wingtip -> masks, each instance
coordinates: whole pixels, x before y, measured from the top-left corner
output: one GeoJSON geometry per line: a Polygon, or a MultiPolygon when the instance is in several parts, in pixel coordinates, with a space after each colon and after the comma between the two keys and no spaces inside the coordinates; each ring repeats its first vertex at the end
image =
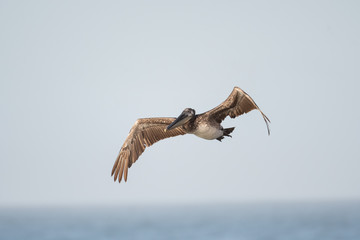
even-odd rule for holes
{"type": "Polygon", "coordinates": [[[117,179],[117,175],[114,175],[113,172],[111,176],[113,176],[114,180],[115,183],[117,179]]]}
{"type": "Polygon", "coordinates": [[[267,127],[268,135],[269,137],[270,135],[270,126],[269,125],[270,121],[267,119],[269,121],[266,121],[265,117],[264,119],[267,127]]]}
{"type": "Polygon", "coordinates": [[[258,109],[263,117],[264,120],[266,124],[268,133],[268,137],[270,134],[270,128],[269,123],[271,123],[270,119],[258,108],[258,109]]]}

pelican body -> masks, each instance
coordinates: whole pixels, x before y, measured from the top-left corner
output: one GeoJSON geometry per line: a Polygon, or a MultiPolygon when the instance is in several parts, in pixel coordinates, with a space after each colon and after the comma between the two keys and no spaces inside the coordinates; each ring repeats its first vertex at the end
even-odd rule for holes
{"type": "Polygon", "coordinates": [[[190,108],[186,108],[179,116],[179,117],[170,124],[165,130],[166,131],[173,129],[177,127],[182,127],[186,133],[190,133],[204,139],[211,140],[216,139],[220,141],[226,136],[232,137],[229,135],[235,128],[230,128],[224,129],[219,122],[218,122],[212,117],[206,114],[202,114],[196,115],[194,109],[190,108]]]}
{"type": "Polygon", "coordinates": [[[225,128],[221,127],[221,122],[228,116],[233,118],[256,109],[260,112],[266,124],[268,133],[270,134],[269,125],[270,121],[267,116],[263,113],[250,96],[244,91],[238,87],[234,87],[234,89],[226,100],[218,106],[202,114],[196,114],[194,109],[190,108],[186,108],[177,118],[142,118],[137,120],[131,129],[119,153],[112,170],[112,175],[114,175],[114,181],[119,180],[117,181],[121,182],[123,175],[126,182],[127,180],[128,170],[144,151],[146,147],[150,146],[156,142],[166,138],[187,134],[193,134],[201,138],[209,140],[216,139],[221,142],[224,137],[231,137],[230,133],[234,130],[235,127],[225,128]]]}

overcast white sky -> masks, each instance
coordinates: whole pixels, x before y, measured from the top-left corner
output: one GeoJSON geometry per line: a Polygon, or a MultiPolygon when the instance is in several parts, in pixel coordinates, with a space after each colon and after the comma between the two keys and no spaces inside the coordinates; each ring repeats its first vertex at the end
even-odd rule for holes
{"type": "Polygon", "coordinates": [[[286,200],[317,200],[360,199],[360,122],[358,90],[360,86],[360,1],[333,1],[0,1],[0,151],[0,205],[106,204],[149,203],[230,202],[286,200]],[[236,127],[232,139],[228,138],[221,142],[204,140],[191,135],[164,140],[147,149],[130,170],[127,184],[114,183],[110,173],[119,149],[136,119],[142,117],[177,116],[185,107],[192,107],[199,113],[209,110],[222,102],[230,93],[235,85],[247,91],[271,120],[271,137],[267,136],[265,124],[259,113],[254,111],[249,114],[223,123],[224,127],[236,127]]]}

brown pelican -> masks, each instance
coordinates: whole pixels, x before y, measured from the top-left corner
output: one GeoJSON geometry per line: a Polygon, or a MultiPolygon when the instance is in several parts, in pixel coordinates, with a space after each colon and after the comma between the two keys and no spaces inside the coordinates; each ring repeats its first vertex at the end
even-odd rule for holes
{"type": "Polygon", "coordinates": [[[234,130],[234,127],[228,128],[223,128],[220,123],[228,116],[234,118],[255,109],[259,110],[267,126],[268,134],[270,134],[269,125],[270,120],[259,108],[252,98],[244,91],[238,87],[234,87],[233,91],[225,101],[211,110],[201,114],[195,114],[195,109],[187,108],[176,118],[142,118],[137,120],[131,129],[118,155],[113,167],[112,172],[115,181],[121,182],[122,176],[127,181],[128,170],[144,151],[146,148],[163,139],[189,133],[194,134],[199,137],[210,140],[215,139],[220,141],[225,137],[231,137],[230,133],[234,130]]]}

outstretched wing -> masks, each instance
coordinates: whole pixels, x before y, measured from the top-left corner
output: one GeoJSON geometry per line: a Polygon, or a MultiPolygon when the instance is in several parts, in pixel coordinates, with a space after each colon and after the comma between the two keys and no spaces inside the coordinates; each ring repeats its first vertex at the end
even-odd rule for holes
{"type": "Polygon", "coordinates": [[[228,116],[234,118],[243,114],[251,111],[255,109],[259,110],[262,115],[265,122],[267,126],[268,133],[270,136],[270,132],[269,125],[270,121],[267,116],[263,113],[251,97],[244,91],[238,87],[234,87],[234,89],[226,100],[218,106],[213,109],[209,111],[204,113],[208,115],[215,120],[220,123],[228,116]]]}
{"type": "Polygon", "coordinates": [[[128,168],[136,161],[146,148],[163,139],[175,136],[187,134],[183,129],[179,127],[171,130],[165,131],[166,127],[176,119],[174,118],[144,118],[137,120],[131,129],[128,136],[125,141],[118,155],[113,167],[112,171],[112,175],[114,175],[114,181],[119,180],[117,181],[121,182],[123,174],[126,182],[127,180],[128,168]]]}

